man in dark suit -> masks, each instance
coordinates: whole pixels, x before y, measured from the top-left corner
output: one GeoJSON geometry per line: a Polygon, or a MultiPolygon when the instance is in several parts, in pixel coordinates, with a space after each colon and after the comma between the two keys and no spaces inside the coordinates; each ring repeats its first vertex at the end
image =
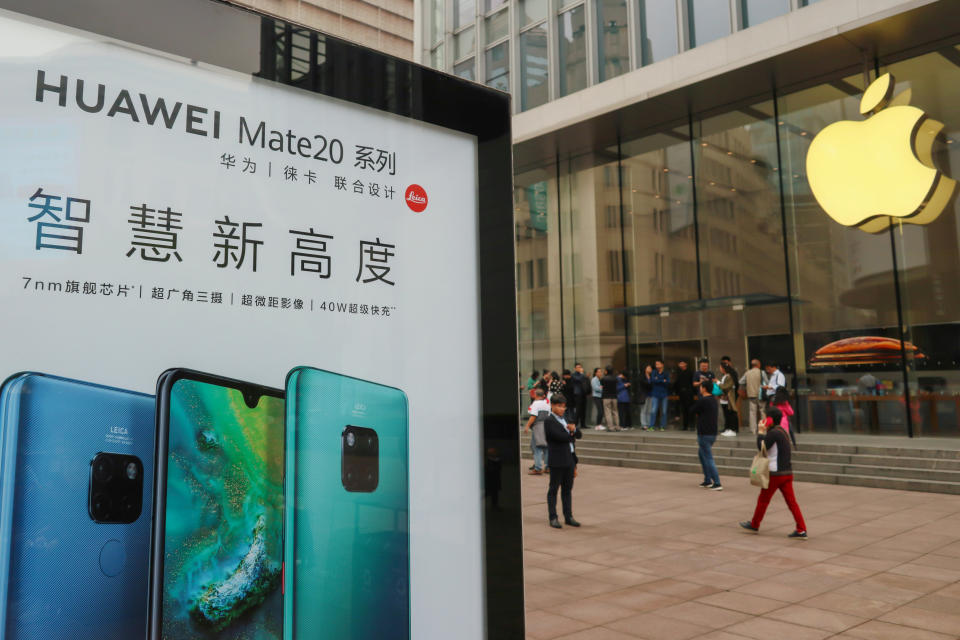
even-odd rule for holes
{"type": "Polygon", "coordinates": [[[572,490],[577,459],[574,450],[574,440],[582,437],[582,433],[575,423],[568,424],[564,417],[567,401],[562,392],[552,395],[550,404],[551,414],[544,423],[546,439],[548,444],[548,455],[550,479],[547,500],[550,527],[561,528],[556,509],[557,491],[560,490],[563,514],[566,524],[576,527],[581,525],[572,516],[572,490]]]}

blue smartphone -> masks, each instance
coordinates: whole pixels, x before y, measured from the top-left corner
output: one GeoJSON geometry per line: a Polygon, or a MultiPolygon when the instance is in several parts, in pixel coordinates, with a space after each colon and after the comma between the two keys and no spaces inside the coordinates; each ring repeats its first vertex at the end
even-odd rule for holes
{"type": "Polygon", "coordinates": [[[172,369],[160,376],[157,392],[157,436],[150,597],[150,638],[169,640],[281,640],[283,632],[283,606],[282,593],[284,401],[282,391],[187,369],[172,369]]]}
{"type": "Polygon", "coordinates": [[[300,367],[289,372],[286,384],[286,519],[284,552],[285,566],[285,639],[346,638],[353,640],[409,639],[410,635],[409,586],[408,470],[408,409],[406,394],[398,389],[309,367],[300,367]]]}
{"type": "Polygon", "coordinates": [[[155,402],[150,395],[37,373],[21,373],[6,379],[0,392],[0,419],[3,423],[0,468],[0,624],[5,640],[71,638],[87,635],[103,638],[140,638],[146,631],[155,402]]]}

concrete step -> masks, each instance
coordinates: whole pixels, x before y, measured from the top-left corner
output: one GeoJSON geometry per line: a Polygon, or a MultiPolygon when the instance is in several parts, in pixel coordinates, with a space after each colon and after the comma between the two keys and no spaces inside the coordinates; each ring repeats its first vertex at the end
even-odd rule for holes
{"type": "MultiPolygon", "coordinates": [[[[862,463],[858,456],[852,456],[853,463],[829,463],[807,460],[805,456],[797,455],[792,460],[794,468],[797,472],[821,473],[831,475],[855,475],[939,481],[960,483],[960,471],[936,469],[926,465],[908,467],[892,464],[882,465],[862,463]]],[[[615,452],[581,445],[577,450],[580,457],[586,456],[607,457],[653,462],[667,462],[676,461],[699,465],[699,459],[695,448],[688,447],[685,452],[663,452],[655,450],[635,450],[615,452]]],[[[713,452],[715,461],[718,465],[748,469],[754,457],[735,450],[733,456],[728,452],[714,448],[713,452]]],[[[888,461],[901,462],[897,458],[889,457],[888,461]]],[[[927,461],[921,459],[915,459],[923,463],[927,461]]]]}
{"type": "MultiPolygon", "coordinates": [[[[822,473],[797,470],[794,475],[796,480],[802,482],[812,482],[904,490],[933,492],[960,495],[960,483],[939,481],[930,479],[913,479],[884,477],[871,475],[857,475],[822,473]]],[[[702,473],[699,463],[667,462],[653,462],[597,456],[580,456],[581,463],[590,464],[684,472],[700,477],[702,473]]],[[[748,479],[748,470],[742,467],[717,464],[722,482],[725,477],[748,479]]]]}
{"type": "MultiPolygon", "coordinates": [[[[861,444],[836,444],[805,441],[805,435],[801,433],[797,437],[799,446],[807,451],[823,453],[902,456],[911,457],[937,459],[960,460],[960,448],[921,448],[897,446],[897,440],[892,437],[890,445],[861,444]]],[[[622,444],[635,442],[683,445],[695,440],[695,435],[691,432],[668,431],[664,432],[646,432],[634,430],[613,433],[584,430],[583,441],[592,440],[622,444]]],[[[741,435],[735,438],[718,437],[717,443],[728,442],[733,446],[753,449],[755,445],[753,437],[741,431],[741,435]]]]}
{"type": "MultiPolygon", "coordinates": [[[[840,453],[823,450],[824,446],[801,442],[795,450],[795,457],[803,460],[839,464],[857,463],[867,465],[920,468],[960,471],[960,452],[949,451],[943,452],[945,457],[933,457],[922,455],[926,450],[892,448],[888,449],[873,447],[866,448],[880,453],[867,453],[855,452],[840,453]],[[951,458],[945,454],[954,454],[951,458]]],[[[578,446],[586,446],[613,451],[655,451],[683,453],[696,446],[693,438],[665,439],[655,437],[639,441],[614,439],[615,435],[596,438],[583,438],[578,446]]],[[[712,448],[716,455],[743,455],[751,458],[756,452],[756,442],[752,439],[720,437],[712,448]]],[[[521,441],[528,447],[529,437],[524,436],[521,441]]]]}
{"type": "MultiPolygon", "coordinates": [[[[960,494],[960,451],[916,448],[805,443],[801,442],[793,457],[795,476],[798,481],[803,481],[956,494],[960,494]]],[[[577,443],[578,455],[582,463],[686,472],[694,474],[701,474],[694,435],[634,432],[622,433],[584,432],[584,438],[577,443]]],[[[719,438],[713,448],[714,458],[722,476],[747,477],[751,461],[756,452],[755,440],[747,435],[736,438],[719,438]]],[[[524,458],[531,458],[528,434],[522,434],[522,452],[524,458]]]]}

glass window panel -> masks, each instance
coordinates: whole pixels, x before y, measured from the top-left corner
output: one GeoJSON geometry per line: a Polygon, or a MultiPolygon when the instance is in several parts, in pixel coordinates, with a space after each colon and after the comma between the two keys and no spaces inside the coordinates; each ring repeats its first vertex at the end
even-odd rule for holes
{"type": "Polygon", "coordinates": [[[436,44],[442,42],[444,35],[444,0],[432,0],[430,16],[430,23],[429,27],[431,44],[436,44]]]}
{"type": "MultiPolygon", "coordinates": [[[[533,369],[556,368],[561,358],[563,336],[561,332],[560,278],[549,276],[560,272],[560,256],[557,250],[557,174],[555,165],[542,167],[517,175],[514,180],[515,218],[515,246],[519,289],[517,297],[519,356],[525,380],[533,369]]],[[[525,389],[520,398],[525,408],[529,403],[529,396],[525,389]]]]}
{"type": "MultiPolygon", "coordinates": [[[[908,357],[908,376],[914,420],[914,434],[925,436],[960,436],[960,298],[955,293],[960,274],[960,253],[956,250],[960,237],[960,205],[955,198],[939,215],[924,226],[905,224],[893,233],[895,239],[904,319],[908,327],[907,338],[925,357],[908,357]]],[[[880,72],[891,72],[896,80],[894,95],[910,89],[910,104],[925,111],[931,119],[944,124],[943,132],[933,143],[930,155],[934,166],[950,178],[960,179],[960,67],[946,57],[948,49],[894,63],[880,72]]],[[[889,233],[880,234],[889,241],[889,233]]]]}
{"type": "Polygon", "coordinates": [[[454,0],[454,29],[474,23],[476,18],[476,7],[475,0],[454,0]]]}
{"type": "Polygon", "coordinates": [[[789,10],[789,0],[741,0],[743,23],[745,28],[751,26],[759,24],[778,16],[786,14],[789,10]]]}
{"type": "Polygon", "coordinates": [[[498,9],[506,5],[506,0],[485,0],[485,11],[487,14],[498,9]]]}
{"type": "Polygon", "coordinates": [[[898,324],[892,254],[888,234],[874,235],[837,223],[821,208],[810,189],[806,173],[806,160],[811,140],[827,126],[839,120],[863,120],[858,111],[863,79],[858,75],[834,83],[816,86],[779,99],[779,128],[783,161],[782,172],[788,229],[789,253],[794,274],[793,295],[802,302],[796,305],[797,359],[798,375],[804,374],[800,382],[801,428],[841,433],[906,434],[906,418],[901,360],[875,359],[870,362],[815,357],[819,349],[841,339],[870,336],[896,338],[898,324]],[[868,373],[884,386],[883,400],[860,393],[864,376],[868,373]]]}
{"type": "Polygon", "coordinates": [[[585,24],[585,13],[584,4],[577,7],[558,16],[558,53],[559,81],[560,96],[564,96],[587,87],[585,24]]]}
{"type": "Polygon", "coordinates": [[[627,13],[626,0],[597,0],[598,60],[599,80],[603,81],[617,76],[629,70],[629,30],[627,24],[627,13]]]}
{"type": "Polygon", "coordinates": [[[521,18],[521,27],[541,21],[547,16],[547,0],[520,0],[521,18]]]}
{"type": "Polygon", "coordinates": [[[461,78],[472,81],[476,81],[475,66],[475,60],[471,58],[455,65],[453,70],[455,75],[461,78]]]}
{"type": "Polygon", "coordinates": [[[667,58],[678,53],[678,30],[676,4],[672,2],[663,2],[663,0],[639,0],[639,8],[640,28],[638,52],[640,52],[641,62],[644,65],[667,58]]]}
{"type": "Polygon", "coordinates": [[[547,32],[546,25],[540,25],[524,32],[520,35],[521,93],[521,109],[524,110],[544,104],[548,101],[548,61],[547,32]]]}
{"type": "Polygon", "coordinates": [[[509,21],[508,17],[509,13],[506,9],[486,19],[486,43],[489,44],[498,40],[506,36],[509,32],[509,21]]]}
{"type": "Polygon", "coordinates": [[[687,0],[689,23],[690,39],[691,47],[702,45],[730,34],[730,6],[728,0],[687,0]]]}
{"type": "Polygon", "coordinates": [[[454,41],[455,59],[459,60],[464,57],[473,54],[475,50],[475,27],[469,27],[454,36],[454,41]]]}
{"type": "Polygon", "coordinates": [[[695,128],[696,180],[700,245],[700,274],[704,298],[721,298],[759,293],[786,296],[786,277],[782,244],[782,225],[779,195],[779,175],[774,169],[777,165],[777,141],[772,102],[765,102],[701,121],[695,128]]]}
{"type": "Polygon", "coordinates": [[[487,50],[485,59],[486,65],[486,84],[494,88],[504,91],[509,92],[509,42],[504,42],[494,47],[487,50]]]}
{"type": "Polygon", "coordinates": [[[623,161],[623,194],[625,229],[625,243],[635,257],[627,304],[632,307],[679,301],[695,300],[698,296],[696,250],[693,201],[693,185],[688,127],[684,126],[626,142],[622,145],[623,161]]]}

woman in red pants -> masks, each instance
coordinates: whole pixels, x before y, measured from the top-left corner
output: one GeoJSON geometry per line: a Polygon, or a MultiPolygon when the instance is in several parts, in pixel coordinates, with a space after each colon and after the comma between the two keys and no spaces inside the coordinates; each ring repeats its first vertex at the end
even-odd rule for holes
{"type": "Polygon", "coordinates": [[[796,530],[787,537],[803,539],[807,538],[806,526],[794,493],[790,438],[786,431],[780,426],[782,415],[780,410],[773,408],[767,410],[767,417],[758,427],[757,445],[760,450],[761,443],[765,444],[769,461],[770,477],[769,486],[760,493],[752,520],[738,523],[745,529],[757,532],[771,499],[776,491],[780,490],[795,520],[796,530]]]}

